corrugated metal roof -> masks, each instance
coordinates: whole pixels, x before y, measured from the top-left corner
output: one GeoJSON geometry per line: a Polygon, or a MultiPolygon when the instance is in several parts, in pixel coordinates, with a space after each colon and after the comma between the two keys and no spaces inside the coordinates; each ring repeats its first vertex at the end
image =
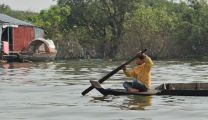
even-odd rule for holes
{"type": "Polygon", "coordinates": [[[9,25],[7,24],[12,25],[22,25],[31,26],[35,26],[32,24],[27,22],[14,18],[7,15],[3,14],[0,13],[0,23],[3,24],[9,25]]]}

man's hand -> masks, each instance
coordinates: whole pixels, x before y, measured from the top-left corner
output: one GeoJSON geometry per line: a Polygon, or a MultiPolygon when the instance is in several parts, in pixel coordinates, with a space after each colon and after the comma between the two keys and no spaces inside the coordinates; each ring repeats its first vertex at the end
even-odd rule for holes
{"type": "Polygon", "coordinates": [[[123,67],[123,70],[126,70],[127,68],[125,64],[123,67]]]}

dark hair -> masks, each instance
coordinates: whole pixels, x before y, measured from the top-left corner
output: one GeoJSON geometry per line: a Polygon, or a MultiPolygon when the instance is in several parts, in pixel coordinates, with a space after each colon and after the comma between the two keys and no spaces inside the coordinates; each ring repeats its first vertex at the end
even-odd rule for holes
{"type": "Polygon", "coordinates": [[[138,58],[142,60],[146,57],[143,55],[139,55],[138,58]]]}

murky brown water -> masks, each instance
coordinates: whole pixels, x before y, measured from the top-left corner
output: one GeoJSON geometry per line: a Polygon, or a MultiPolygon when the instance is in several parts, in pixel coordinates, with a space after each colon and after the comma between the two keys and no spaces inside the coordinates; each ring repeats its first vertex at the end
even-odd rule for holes
{"type": "MultiPolygon", "coordinates": [[[[82,91],[89,87],[89,80],[98,80],[122,63],[123,62],[112,62],[100,60],[86,61],[81,60],[77,61],[63,61],[44,63],[17,63],[0,65],[0,119],[3,120],[87,120],[164,120],[207,120],[208,114],[208,97],[194,97],[172,96],[112,96],[104,97],[95,90],[94,90],[85,96],[80,95],[82,91]]],[[[163,83],[171,82],[173,83],[182,82],[186,83],[191,82],[208,82],[208,62],[194,62],[166,61],[155,61],[155,65],[153,69],[153,85],[156,86],[163,83]]],[[[120,70],[118,73],[103,83],[103,86],[107,88],[122,88],[122,83],[126,78],[120,70]]]]}

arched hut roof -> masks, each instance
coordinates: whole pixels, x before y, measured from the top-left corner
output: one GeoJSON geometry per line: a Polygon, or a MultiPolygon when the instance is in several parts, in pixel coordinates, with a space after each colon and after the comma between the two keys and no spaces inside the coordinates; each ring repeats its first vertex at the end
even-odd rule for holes
{"type": "Polygon", "coordinates": [[[37,38],[35,39],[29,43],[29,50],[35,51],[37,49],[43,44],[45,45],[45,52],[48,53],[56,53],[57,52],[55,48],[55,46],[52,40],[47,40],[43,38],[37,38]]]}

